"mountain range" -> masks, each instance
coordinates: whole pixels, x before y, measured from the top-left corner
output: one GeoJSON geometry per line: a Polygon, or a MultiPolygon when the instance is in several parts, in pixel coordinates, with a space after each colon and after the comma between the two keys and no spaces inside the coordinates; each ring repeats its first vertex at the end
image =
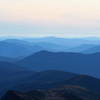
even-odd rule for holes
{"type": "Polygon", "coordinates": [[[100,100],[100,69],[100,60],[99,62],[100,54],[100,39],[96,38],[63,38],[49,37],[45,37],[43,38],[38,38],[8,39],[4,39],[0,40],[0,100],[100,100]]]}
{"type": "Polygon", "coordinates": [[[84,38],[82,39],[75,38],[77,39],[72,38],[72,39],[63,38],[47,37],[45,38],[40,38],[24,39],[5,39],[0,41],[0,57],[4,57],[11,58],[20,59],[24,57],[28,56],[34,53],[38,52],[42,50],[45,50],[53,52],[70,52],[85,53],[87,54],[100,52],[100,41],[98,40],[84,38]]]}

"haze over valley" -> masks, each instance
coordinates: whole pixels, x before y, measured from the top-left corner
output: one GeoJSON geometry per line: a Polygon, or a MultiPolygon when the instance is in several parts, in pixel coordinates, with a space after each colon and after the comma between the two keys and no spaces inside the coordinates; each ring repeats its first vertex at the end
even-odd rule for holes
{"type": "Polygon", "coordinates": [[[0,100],[100,100],[100,0],[0,0],[0,100]]]}

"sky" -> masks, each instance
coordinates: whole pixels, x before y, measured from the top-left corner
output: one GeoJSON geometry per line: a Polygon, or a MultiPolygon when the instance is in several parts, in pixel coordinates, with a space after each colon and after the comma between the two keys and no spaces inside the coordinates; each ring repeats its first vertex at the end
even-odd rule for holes
{"type": "Polygon", "coordinates": [[[35,36],[33,37],[42,36],[48,36],[67,37],[87,37],[91,36],[96,37],[100,36],[100,0],[0,0],[0,36],[21,36],[30,37],[35,36]]]}

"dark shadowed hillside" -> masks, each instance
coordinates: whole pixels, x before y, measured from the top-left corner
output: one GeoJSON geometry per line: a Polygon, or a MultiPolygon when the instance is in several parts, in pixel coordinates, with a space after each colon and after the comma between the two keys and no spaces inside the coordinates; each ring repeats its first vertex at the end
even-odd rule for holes
{"type": "Polygon", "coordinates": [[[0,75],[0,95],[1,95],[7,91],[9,89],[14,89],[22,91],[29,91],[35,89],[46,89],[51,87],[47,84],[56,83],[60,81],[65,81],[63,80],[67,79],[65,80],[70,79],[73,77],[77,76],[77,74],[67,72],[54,70],[40,72],[36,72],[27,70],[26,69],[22,70],[21,67],[20,67],[16,65],[16,66],[13,64],[8,64],[8,62],[6,66],[6,67],[5,66],[3,67],[4,69],[2,69],[1,68],[0,75]],[[8,67],[9,69],[10,70],[6,70],[5,72],[5,68],[8,67]],[[11,69],[9,68],[13,68],[11,69]]]}
{"type": "Polygon", "coordinates": [[[62,71],[52,70],[47,71],[37,72],[38,73],[34,74],[30,77],[30,75],[27,79],[23,79],[25,80],[19,82],[19,84],[16,84],[16,87],[15,85],[14,89],[22,91],[29,91],[35,89],[46,89],[56,87],[54,86],[55,84],[53,83],[58,83],[58,85],[60,81],[61,82],[65,80],[68,80],[78,75],[78,74],[71,73],[62,71]]]}
{"type": "Polygon", "coordinates": [[[100,89],[99,87],[100,83],[100,79],[95,78],[90,76],[84,75],[77,75],[73,74],[73,76],[69,73],[70,74],[66,73],[65,75],[60,73],[58,73],[60,74],[56,76],[57,71],[54,75],[54,73],[45,74],[45,73],[40,74],[40,76],[37,74],[36,73],[34,77],[33,75],[33,80],[32,78],[28,78],[25,82],[25,80],[22,82],[18,84],[13,88],[19,91],[30,91],[34,89],[47,89],[56,88],[66,85],[75,85],[83,87],[88,89],[94,92],[99,93],[100,93],[100,89]],[[69,75],[69,79],[68,77],[69,75]]]}
{"type": "Polygon", "coordinates": [[[6,91],[8,90],[6,89],[9,89],[14,86],[16,86],[14,85],[18,83],[16,82],[19,82],[23,79],[25,78],[27,81],[27,77],[28,77],[32,75],[34,75],[35,72],[34,71],[30,71],[26,69],[25,69],[22,67],[15,64],[10,63],[8,62],[0,61],[0,96],[6,91]]]}
{"type": "Polygon", "coordinates": [[[86,88],[90,90],[98,93],[99,92],[100,94],[100,88],[99,87],[100,83],[100,79],[95,78],[90,76],[84,75],[79,75],[77,76],[72,78],[68,80],[65,80],[65,81],[53,84],[52,83],[52,87],[54,84],[54,87],[57,87],[65,85],[75,85],[86,88]]]}

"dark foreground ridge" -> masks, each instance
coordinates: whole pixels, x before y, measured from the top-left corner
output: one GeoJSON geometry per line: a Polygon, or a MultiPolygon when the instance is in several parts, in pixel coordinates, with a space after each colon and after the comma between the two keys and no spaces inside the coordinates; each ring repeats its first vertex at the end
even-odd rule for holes
{"type": "Polygon", "coordinates": [[[0,99],[3,100],[100,100],[100,95],[93,93],[90,91],[84,88],[77,86],[66,86],[62,88],[58,88],[45,91],[38,90],[25,93],[18,92],[14,91],[9,91],[0,99]]]}
{"type": "MultiPolygon", "coordinates": [[[[12,89],[15,91],[9,91],[3,96],[2,96],[1,100],[100,100],[100,79],[95,78],[90,76],[84,75],[76,75],[71,78],[64,80],[59,80],[61,81],[48,79],[50,78],[47,75],[48,72],[50,74],[52,72],[61,73],[63,72],[61,72],[57,71],[59,72],[55,71],[44,71],[46,72],[42,72],[36,74],[36,75],[38,74],[40,75],[42,73],[43,76],[39,77],[39,75],[36,80],[30,83],[28,83],[20,85],[15,89],[12,89]],[[31,92],[25,92],[25,90],[29,91],[31,92]],[[17,92],[17,91],[21,91],[22,92],[17,92]]],[[[64,71],[63,73],[67,74],[64,71]]]]}

